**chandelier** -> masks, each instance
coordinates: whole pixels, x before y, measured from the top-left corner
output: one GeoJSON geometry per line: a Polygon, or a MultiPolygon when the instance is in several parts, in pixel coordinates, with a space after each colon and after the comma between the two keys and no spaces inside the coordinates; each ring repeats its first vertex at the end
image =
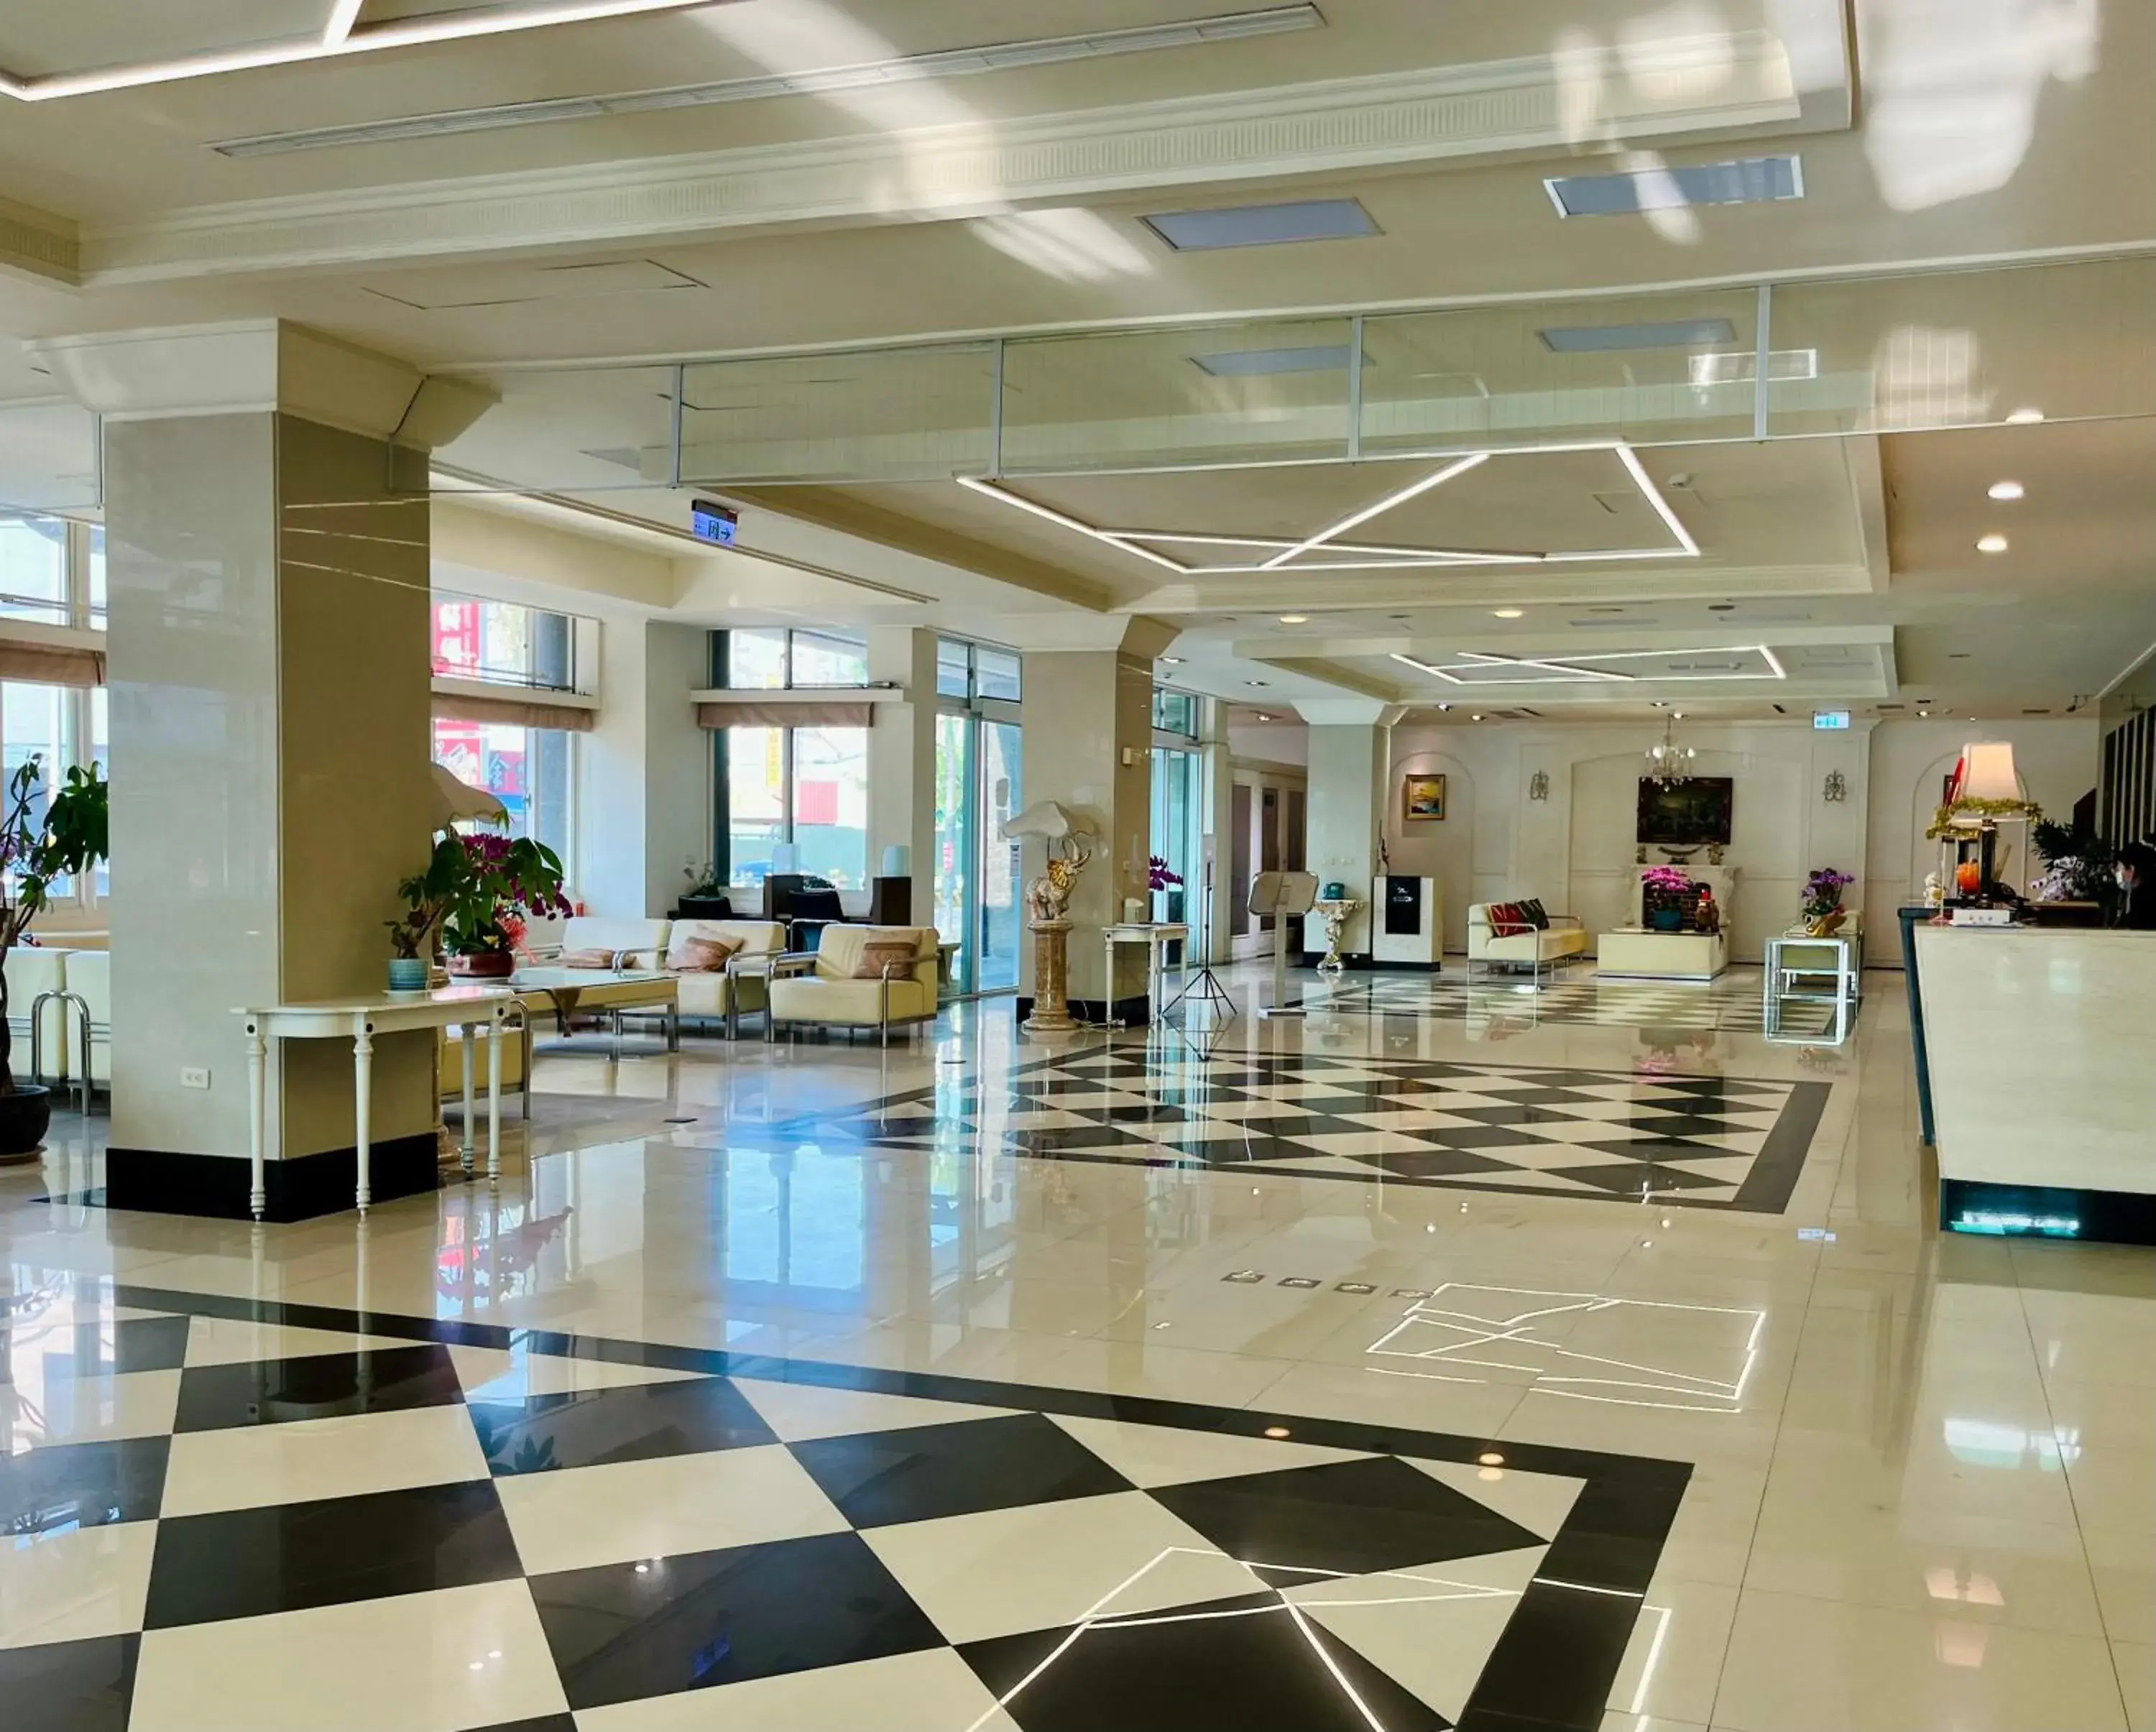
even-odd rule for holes
{"type": "Polygon", "coordinates": [[[1673,741],[1673,722],[1681,717],[1674,713],[1666,720],[1664,740],[1648,748],[1645,754],[1649,765],[1647,779],[1664,787],[1679,785],[1692,779],[1688,766],[1697,756],[1696,749],[1689,746],[1679,747],[1673,741]]]}

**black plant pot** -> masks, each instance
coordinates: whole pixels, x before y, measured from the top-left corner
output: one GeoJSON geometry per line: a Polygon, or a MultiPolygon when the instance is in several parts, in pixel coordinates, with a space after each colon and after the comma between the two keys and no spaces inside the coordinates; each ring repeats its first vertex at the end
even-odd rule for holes
{"type": "Polygon", "coordinates": [[[49,1128],[52,1109],[50,1091],[40,1085],[18,1083],[13,1093],[0,1094],[0,1161],[34,1154],[42,1144],[49,1128]]]}
{"type": "Polygon", "coordinates": [[[730,897],[725,895],[685,895],[679,899],[675,917],[688,919],[722,919],[733,917],[730,897]]]}

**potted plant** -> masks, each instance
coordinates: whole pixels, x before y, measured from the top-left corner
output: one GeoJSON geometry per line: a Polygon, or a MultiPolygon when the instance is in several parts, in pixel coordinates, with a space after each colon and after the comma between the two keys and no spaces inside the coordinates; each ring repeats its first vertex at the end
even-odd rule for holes
{"type": "Polygon", "coordinates": [[[1655,931],[1676,932],[1682,930],[1687,917],[1687,902],[1696,887],[1690,874],[1680,866],[1667,865],[1651,867],[1640,874],[1645,924],[1655,931]]]}
{"type": "Polygon", "coordinates": [[[571,908],[562,892],[564,870],[554,852],[532,840],[495,835],[451,834],[438,840],[426,870],[400,882],[398,892],[408,905],[404,917],[388,924],[397,959],[392,964],[392,989],[398,989],[398,963],[424,962],[437,933],[452,975],[471,979],[505,979],[515,970],[515,947],[522,936],[524,917],[567,915],[571,908]]]}
{"type": "Polygon", "coordinates": [[[2116,876],[2118,845],[2069,824],[2041,819],[2032,826],[2031,844],[2046,869],[2030,883],[2030,899],[2039,902],[2072,902],[2092,903],[2107,912],[2118,893],[2116,876]]]}
{"type": "Polygon", "coordinates": [[[1158,917],[1170,924],[1180,923],[1183,917],[1183,876],[1173,871],[1163,856],[1151,856],[1148,861],[1148,887],[1152,895],[1160,899],[1162,912],[1158,917]]]}
{"type": "Polygon", "coordinates": [[[692,862],[683,869],[686,887],[680,897],[676,912],[679,918],[717,919],[732,917],[732,912],[728,889],[715,862],[707,861],[700,866],[692,862]]]}
{"type": "MultiPolygon", "coordinates": [[[[71,768],[38,818],[32,809],[43,784],[42,760],[34,754],[18,768],[8,781],[4,811],[0,813],[0,957],[22,942],[33,918],[48,906],[52,881],[87,871],[108,855],[108,785],[96,765],[71,768]]],[[[4,967],[0,967],[0,1159],[30,1155],[42,1144],[52,1111],[49,1090],[35,1081],[18,1084],[13,1076],[8,990],[4,967]]]]}
{"type": "Polygon", "coordinates": [[[1806,935],[1825,938],[1838,930],[1847,917],[1841,903],[1845,887],[1855,881],[1853,876],[1831,868],[1815,869],[1806,881],[1803,894],[1802,917],[1806,935]]]}

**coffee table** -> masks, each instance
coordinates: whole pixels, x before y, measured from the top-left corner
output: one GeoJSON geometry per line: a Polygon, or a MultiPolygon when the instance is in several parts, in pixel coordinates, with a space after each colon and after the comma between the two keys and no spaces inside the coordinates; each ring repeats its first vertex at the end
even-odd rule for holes
{"type": "MultiPolygon", "coordinates": [[[[513,993],[531,1010],[546,1010],[563,1019],[574,1013],[593,1012],[611,1019],[615,1057],[620,1056],[621,1020],[624,1012],[639,1010],[663,1011],[666,1051],[679,1051],[678,981],[673,974],[661,971],[584,969],[541,965],[518,969],[507,983],[513,993]]],[[[528,1089],[531,1031],[528,1015],[526,1030],[526,1085],[528,1089]]]]}

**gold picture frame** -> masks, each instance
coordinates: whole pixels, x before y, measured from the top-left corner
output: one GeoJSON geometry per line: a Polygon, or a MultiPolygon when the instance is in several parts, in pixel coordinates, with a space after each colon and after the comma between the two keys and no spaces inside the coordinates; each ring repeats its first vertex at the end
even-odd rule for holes
{"type": "Polygon", "coordinates": [[[1441,821],[1445,818],[1446,778],[1442,774],[1409,774],[1403,779],[1403,817],[1405,821],[1441,821]]]}

